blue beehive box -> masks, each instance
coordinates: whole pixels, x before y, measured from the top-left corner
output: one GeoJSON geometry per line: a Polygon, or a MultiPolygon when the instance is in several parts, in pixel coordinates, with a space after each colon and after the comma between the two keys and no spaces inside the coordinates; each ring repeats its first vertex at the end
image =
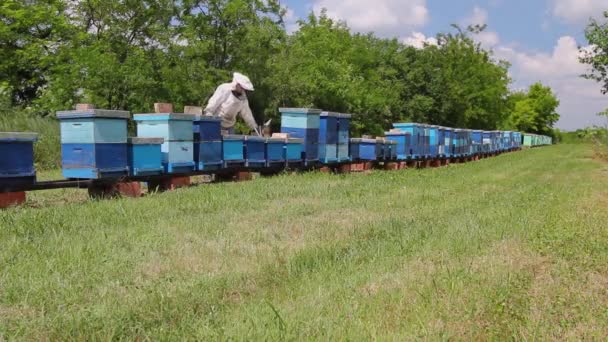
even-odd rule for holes
{"type": "Polygon", "coordinates": [[[511,139],[510,132],[506,131],[504,131],[502,132],[503,136],[503,150],[506,151],[510,150],[511,148],[511,139]]]}
{"type": "Polygon", "coordinates": [[[337,114],[338,124],[338,130],[337,153],[337,161],[342,162],[350,160],[349,146],[350,144],[350,130],[352,115],[350,114],[337,114]]]}
{"type": "Polygon", "coordinates": [[[464,142],[463,137],[463,130],[461,129],[454,129],[453,138],[453,144],[454,156],[457,157],[462,157],[464,153],[463,142],[464,142]]]}
{"type": "Polygon", "coordinates": [[[482,145],[483,143],[482,149],[483,153],[489,153],[493,150],[492,149],[491,132],[487,131],[482,131],[482,145]]]}
{"type": "Polygon", "coordinates": [[[217,141],[198,141],[194,142],[194,161],[196,165],[197,170],[202,171],[216,170],[220,169],[223,165],[223,144],[221,140],[217,141]]]}
{"type": "Polygon", "coordinates": [[[445,127],[439,126],[437,126],[437,157],[443,158],[446,154],[445,153],[445,144],[444,146],[445,140],[445,127]]]}
{"type": "Polygon", "coordinates": [[[210,141],[217,142],[222,140],[221,129],[221,118],[208,116],[196,116],[193,122],[193,137],[195,142],[200,141],[210,141]]]}
{"type": "Polygon", "coordinates": [[[290,138],[286,140],[286,157],[288,165],[292,165],[299,164],[303,163],[304,143],[304,139],[290,138]]]}
{"type": "Polygon", "coordinates": [[[268,166],[284,166],[286,162],[286,149],[287,139],[283,138],[267,138],[265,141],[265,158],[268,166]]]}
{"type": "Polygon", "coordinates": [[[189,114],[173,113],[154,113],[150,114],[136,114],[132,117],[137,123],[137,137],[162,137],[166,142],[175,141],[194,141],[193,132],[193,123],[195,116],[189,114]]]}
{"type": "Polygon", "coordinates": [[[439,127],[434,125],[429,125],[428,127],[427,125],[428,135],[428,144],[427,155],[432,158],[436,158],[438,156],[439,146],[439,127]]]}
{"type": "Polygon", "coordinates": [[[389,140],[396,142],[395,148],[394,148],[397,160],[406,160],[411,158],[410,150],[411,137],[411,133],[405,132],[398,130],[392,130],[392,131],[384,133],[389,140]]]}
{"type": "Polygon", "coordinates": [[[156,175],[163,173],[163,171],[161,146],[165,140],[161,138],[128,138],[128,163],[131,175],[136,176],[156,175]]]}
{"type": "Polygon", "coordinates": [[[128,148],[127,143],[118,143],[114,144],[61,144],[62,160],[62,172],[65,178],[84,179],[117,178],[127,176],[129,171],[128,162],[128,148]]]}
{"type": "Polygon", "coordinates": [[[27,185],[35,183],[36,179],[36,174],[34,166],[34,144],[37,140],[37,134],[26,132],[0,132],[0,186],[9,185],[27,185]]]}
{"type": "Polygon", "coordinates": [[[329,112],[322,112],[320,115],[319,144],[319,160],[324,163],[338,162],[338,116],[341,114],[329,112]]]}
{"type": "Polygon", "coordinates": [[[354,138],[356,139],[351,139],[350,143],[351,159],[354,161],[372,161],[376,160],[377,152],[377,144],[376,139],[368,139],[354,138]]]}
{"type": "Polygon", "coordinates": [[[262,137],[250,136],[245,136],[245,161],[247,167],[264,167],[266,164],[266,139],[262,137]]]}
{"type": "Polygon", "coordinates": [[[326,112],[322,112],[320,115],[319,144],[331,144],[336,145],[338,142],[338,113],[326,112]]]}
{"type": "Polygon", "coordinates": [[[472,132],[472,136],[471,136],[473,148],[473,153],[476,154],[483,152],[483,131],[479,130],[473,130],[472,132]]]}
{"type": "Polygon", "coordinates": [[[130,115],[128,111],[119,111],[99,109],[75,110],[57,112],[57,117],[60,121],[61,134],[62,170],[64,177],[82,179],[114,178],[127,176],[129,171],[128,160],[127,131],[127,121],[130,115]]]}
{"type": "Polygon", "coordinates": [[[304,108],[280,108],[281,116],[281,132],[289,134],[290,137],[302,139],[304,140],[304,156],[306,164],[319,160],[319,138],[320,118],[321,110],[304,108]]]}
{"type": "Polygon", "coordinates": [[[245,166],[245,156],[244,152],[245,146],[245,136],[241,135],[224,135],[223,138],[223,158],[225,167],[232,166],[245,166]]]}
{"type": "Polygon", "coordinates": [[[448,127],[444,127],[445,132],[444,133],[445,157],[450,158],[452,157],[453,153],[453,128],[448,127]]]}
{"type": "Polygon", "coordinates": [[[411,138],[410,145],[410,154],[414,159],[420,158],[425,156],[425,132],[424,125],[416,123],[396,123],[392,125],[397,129],[409,133],[411,138]]]}
{"type": "Polygon", "coordinates": [[[389,151],[388,153],[387,160],[396,160],[397,158],[397,142],[389,139],[386,139],[385,146],[387,146],[389,151]]]}
{"type": "Polygon", "coordinates": [[[131,114],[127,111],[122,111],[98,109],[92,109],[90,110],[81,110],[59,111],[56,115],[60,121],[61,141],[62,144],[84,144],[107,143],[127,143],[127,121],[131,114]]]}
{"type": "Polygon", "coordinates": [[[138,137],[149,138],[163,138],[164,142],[161,148],[163,156],[163,165],[166,173],[188,173],[196,170],[194,159],[195,154],[194,149],[193,121],[196,117],[190,114],[174,113],[151,113],[149,114],[135,114],[134,119],[137,123],[137,133],[138,137]]]}

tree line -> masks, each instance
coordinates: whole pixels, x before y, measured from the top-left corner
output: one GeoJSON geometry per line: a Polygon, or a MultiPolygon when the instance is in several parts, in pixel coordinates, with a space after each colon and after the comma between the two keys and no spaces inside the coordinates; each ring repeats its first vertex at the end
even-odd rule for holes
{"type": "Polygon", "coordinates": [[[324,13],[310,15],[299,23],[296,32],[288,33],[285,28],[285,10],[277,0],[4,0],[0,9],[0,93],[6,95],[9,105],[39,116],[52,116],[55,111],[73,107],[75,103],[94,103],[98,108],[124,109],[133,112],[150,112],[153,102],[172,102],[178,111],[185,105],[204,105],[219,84],[230,80],[234,70],[246,74],[253,80],[256,90],[249,99],[258,123],[270,119],[278,125],[278,107],[313,107],[354,114],[354,133],[379,135],[397,121],[413,121],[448,126],[489,130],[500,129],[551,135],[559,116],[556,112],[559,102],[551,88],[538,83],[523,91],[510,91],[509,65],[474,41],[471,35],[485,28],[478,26],[463,28],[455,26],[437,36],[437,44],[416,48],[406,45],[395,39],[384,39],[371,34],[355,33],[343,22],[333,20],[324,13]]]}

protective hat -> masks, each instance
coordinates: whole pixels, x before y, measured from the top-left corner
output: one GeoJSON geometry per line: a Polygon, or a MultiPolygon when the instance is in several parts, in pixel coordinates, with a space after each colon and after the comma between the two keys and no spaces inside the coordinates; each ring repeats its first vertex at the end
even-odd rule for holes
{"type": "Polygon", "coordinates": [[[242,88],[248,91],[254,91],[254,87],[252,83],[248,77],[244,75],[237,72],[235,72],[233,76],[233,82],[240,85],[242,88]]]}

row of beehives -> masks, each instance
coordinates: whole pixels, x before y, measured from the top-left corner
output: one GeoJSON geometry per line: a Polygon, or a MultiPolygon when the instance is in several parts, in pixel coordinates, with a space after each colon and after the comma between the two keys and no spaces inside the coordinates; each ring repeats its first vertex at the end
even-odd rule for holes
{"type": "MultiPolygon", "coordinates": [[[[134,114],[133,119],[137,125],[137,137],[128,138],[127,129],[130,112],[94,109],[57,112],[61,128],[62,169],[64,177],[71,179],[93,179],[164,174],[186,174],[198,171],[211,171],[236,167],[243,168],[292,167],[362,161],[379,161],[465,157],[486,153],[493,153],[517,149],[523,146],[539,146],[553,143],[549,137],[512,132],[459,129],[412,123],[398,123],[384,138],[370,139],[360,138],[350,139],[350,127],[351,115],[327,112],[315,109],[281,108],[281,136],[267,138],[238,135],[221,135],[221,121],[217,118],[178,113],[134,114]]],[[[34,182],[33,145],[37,135],[30,133],[5,133],[0,136],[0,180],[4,183],[34,182]]]]}

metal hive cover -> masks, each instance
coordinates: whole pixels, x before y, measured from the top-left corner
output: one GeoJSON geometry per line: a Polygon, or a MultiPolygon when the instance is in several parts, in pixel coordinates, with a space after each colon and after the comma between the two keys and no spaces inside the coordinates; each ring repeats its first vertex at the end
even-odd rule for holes
{"type": "Polygon", "coordinates": [[[130,112],[128,111],[113,110],[99,109],[91,109],[89,110],[80,110],[58,111],[56,115],[58,119],[86,118],[119,118],[126,119],[130,118],[130,112]]]}

